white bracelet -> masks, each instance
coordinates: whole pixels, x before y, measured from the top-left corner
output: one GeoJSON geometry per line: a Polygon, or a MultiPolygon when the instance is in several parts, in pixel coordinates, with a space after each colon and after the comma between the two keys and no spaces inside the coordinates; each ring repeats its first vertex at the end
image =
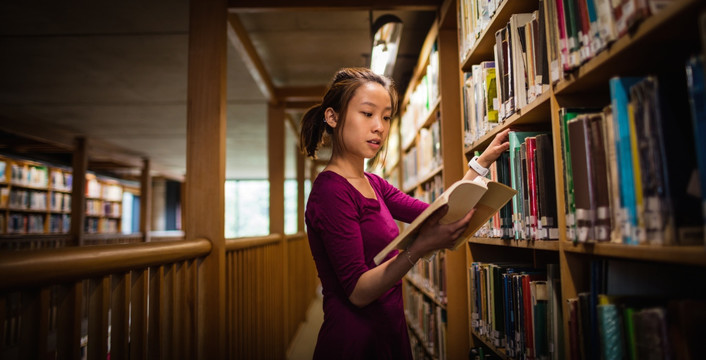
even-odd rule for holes
{"type": "Polygon", "coordinates": [[[489,169],[484,167],[478,163],[479,156],[475,156],[468,162],[468,166],[472,169],[482,177],[484,177],[488,174],[489,170],[489,169]]]}

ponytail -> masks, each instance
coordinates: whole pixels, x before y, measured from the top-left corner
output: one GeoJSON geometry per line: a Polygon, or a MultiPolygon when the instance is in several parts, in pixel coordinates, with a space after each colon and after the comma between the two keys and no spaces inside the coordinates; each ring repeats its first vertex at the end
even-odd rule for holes
{"type": "Polygon", "coordinates": [[[324,110],[321,104],[309,108],[302,118],[300,136],[300,151],[310,157],[316,160],[316,155],[319,145],[322,143],[324,131],[331,132],[330,127],[324,122],[324,110]]]}

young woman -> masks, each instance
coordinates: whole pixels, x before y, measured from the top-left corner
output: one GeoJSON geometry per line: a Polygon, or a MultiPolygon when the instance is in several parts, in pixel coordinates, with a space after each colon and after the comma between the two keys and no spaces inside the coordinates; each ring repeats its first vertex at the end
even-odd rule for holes
{"type": "MultiPolygon", "coordinates": [[[[305,215],[310,246],[323,289],[324,322],[320,329],[314,359],[411,359],[411,351],[404,314],[400,280],[423,254],[433,250],[451,248],[465,229],[473,211],[457,222],[444,225],[437,223],[447,210],[442,209],[427,220],[410,248],[400,253],[394,251],[377,267],[373,261],[374,256],[399,234],[395,220],[411,223],[428,205],[403,193],[378,176],[364,172],[365,159],[374,157],[385,144],[397,104],[397,94],[390,80],[363,68],[346,68],[337,72],[321,104],[312,108],[303,116],[300,149],[313,158],[325,132],[331,135],[333,151],[330,161],[314,182],[307,205],[305,215]]],[[[474,159],[481,167],[488,167],[507,147],[507,131],[497,136],[479,159],[474,159]]],[[[471,179],[478,175],[473,169],[463,177],[471,179]]]]}

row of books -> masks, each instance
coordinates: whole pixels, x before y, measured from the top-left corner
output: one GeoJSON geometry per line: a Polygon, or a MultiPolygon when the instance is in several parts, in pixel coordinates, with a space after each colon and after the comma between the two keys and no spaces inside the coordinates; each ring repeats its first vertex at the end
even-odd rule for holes
{"type": "Polygon", "coordinates": [[[70,231],[71,221],[71,215],[67,214],[52,214],[49,218],[49,230],[48,228],[49,233],[67,233],[70,231]]]}
{"type": "Polygon", "coordinates": [[[426,73],[418,83],[414,86],[408,103],[403,105],[404,107],[402,115],[400,128],[402,145],[405,147],[409,146],[414,140],[418,129],[422,126],[426,118],[428,117],[438,101],[439,95],[439,58],[437,44],[434,43],[431,50],[426,68],[426,73]]]}
{"type": "Polygon", "coordinates": [[[409,149],[403,156],[403,176],[404,182],[402,187],[406,189],[416,184],[419,178],[423,177],[441,166],[443,161],[441,151],[440,120],[438,118],[427,127],[419,129],[419,140],[416,146],[409,149]]]}
{"type": "Polygon", "coordinates": [[[431,204],[437,197],[443,193],[444,188],[442,175],[439,173],[433,177],[428,181],[422,184],[421,187],[417,187],[413,195],[417,199],[425,202],[431,204]]]}
{"type": "Polygon", "coordinates": [[[559,236],[558,228],[556,202],[556,189],[554,179],[554,168],[552,140],[549,134],[544,132],[530,132],[510,131],[509,136],[509,150],[501,154],[496,162],[491,165],[488,177],[495,181],[508,185],[519,192],[502,209],[491,218],[488,224],[475,233],[475,237],[499,237],[505,239],[530,240],[558,240],[559,236]]]}
{"type": "Polygon", "coordinates": [[[50,211],[60,211],[71,212],[71,194],[65,193],[58,193],[56,192],[51,194],[50,199],[50,211]]]}
{"type": "Polygon", "coordinates": [[[121,204],[116,202],[110,202],[98,200],[86,200],[86,214],[92,216],[96,216],[119,217],[121,214],[121,204]]]}
{"type": "Polygon", "coordinates": [[[462,95],[464,115],[464,145],[468,146],[491,130],[499,123],[498,114],[498,103],[495,62],[491,61],[487,61],[480,64],[472,66],[472,71],[464,73],[464,83],[462,89],[462,95]]]}
{"type": "Polygon", "coordinates": [[[46,188],[48,183],[48,168],[44,166],[26,164],[12,163],[11,166],[10,179],[10,183],[15,185],[42,188],[46,188]]]}
{"type": "Polygon", "coordinates": [[[85,224],[85,233],[117,233],[119,230],[119,219],[104,219],[91,217],[87,217],[85,224]]]}
{"type": "Polygon", "coordinates": [[[551,79],[552,83],[559,80],[568,72],[572,71],[604,50],[611,43],[627,33],[642,21],[652,15],[657,13],[675,1],[671,0],[622,0],[618,1],[598,0],[548,0],[540,0],[540,8],[544,9],[548,20],[546,29],[551,79]]]}
{"type": "Polygon", "coordinates": [[[418,261],[412,269],[408,272],[407,277],[419,287],[425,289],[428,293],[433,295],[435,300],[442,305],[447,303],[446,269],[445,252],[439,252],[428,261],[418,261]]]}
{"type": "Polygon", "coordinates": [[[59,169],[52,169],[50,172],[50,176],[51,186],[52,190],[69,192],[72,191],[72,173],[70,172],[59,169]]]}
{"type": "Polygon", "coordinates": [[[465,59],[480,37],[481,33],[486,29],[497,9],[505,0],[464,0],[459,2],[458,23],[459,37],[460,41],[459,45],[460,49],[461,59],[465,59]]]}
{"type": "MultiPolygon", "coordinates": [[[[671,294],[666,298],[664,292],[660,292],[658,297],[649,293],[640,294],[624,289],[624,285],[608,284],[613,281],[618,282],[620,275],[608,274],[608,269],[615,264],[604,260],[590,262],[589,290],[578,292],[576,297],[567,298],[569,320],[568,353],[567,359],[693,359],[703,357],[703,343],[700,329],[706,319],[706,301],[681,294],[671,294]]],[[[682,276],[673,273],[669,276],[682,276]]]]}
{"type": "Polygon", "coordinates": [[[537,269],[528,264],[506,263],[488,263],[474,262],[469,269],[471,329],[476,335],[484,339],[497,348],[503,349],[507,357],[521,359],[563,359],[563,333],[562,329],[560,277],[557,264],[548,264],[546,269],[537,269]]]}
{"type": "Polygon", "coordinates": [[[537,10],[531,13],[512,14],[507,25],[496,32],[495,36],[494,55],[497,79],[498,113],[499,119],[506,119],[533,101],[541,94],[549,89],[548,66],[546,59],[546,38],[544,28],[544,11],[537,10]]]}
{"type": "Polygon", "coordinates": [[[43,233],[45,229],[45,215],[39,214],[10,213],[8,217],[7,229],[7,233],[16,234],[34,234],[43,233]]]}
{"type": "MultiPolygon", "coordinates": [[[[47,210],[47,191],[36,191],[20,189],[13,189],[15,188],[9,190],[9,200],[6,204],[11,210],[47,210]]],[[[0,206],[5,202],[1,200],[3,196],[0,193],[0,206]]],[[[6,192],[7,188],[3,188],[1,191],[6,192]]]]}
{"type": "Polygon", "coordinates": [[[423,347],[422,358],[427,357],[441,360],[446,358],[446,310],[433,302],[421,292],[413,286],[404,286],[405,306],[405,313],[407,317],[407,323],[412,329],[413,334],[410,338],[415,338],[423,347]]]}
{"type": "MultiPolygon", "coordinates": [[[[685,82],[671,76],[617,77],[610,79],[611,106],[601,109],[560,109],[560,121],[564,167],[567,234],[567,238],[578,242],[611,241],[628,244],[695,245],[704,243],[702,202],[703,196],[700,192],[693,129],[699,123],[690,121],[685,82]]],[[[703,184],[706,169],[701,169],[701,189],[703,184]]],[[[697,136],[696,144],[706,140],[697,136]]]]}

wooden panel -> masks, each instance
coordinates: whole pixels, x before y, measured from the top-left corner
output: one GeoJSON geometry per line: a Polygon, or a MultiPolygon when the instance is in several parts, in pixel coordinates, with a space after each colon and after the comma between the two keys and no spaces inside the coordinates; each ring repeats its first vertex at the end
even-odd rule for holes
{"type": "Polygon", "coordinates": [[[148,281],[149,275],[149,270],[134,270],[131,279],[131,284],[130,297],[131,301],[130,322],[130,359],[134,359],[139,360],[148,358],[147,348],[148,320],[147,298],[149,293],[149,285],[148,281]]]}
{"type": "Polygon", "coordinates": [[[77,359],[81,358],[80,349],[81,328],[83,301],[83,283],[79,281],[72,284],[60,287],[58,298],[57,325],[57,354],[59,359],[77,359]]]}
{"type": "Polygon", "coordinates": [[[275,89],[271,77],[268,73],[266,68],[263,62],[260,58],[254,45],[250,39],[247,31],[241,22],[238,14],[232,13],[228,15],[228,38],[233,46],[240,55],[242,61],[258,87],[269,103],[274,103],[280,101],[275,94],[275,89]]]}
{"type": "Polygon", "coordinates": [[[163,358],[170,359],[174,357],[174,322],[173,322],[175,310],[175,288],[174,283],[175,279],[174,274],[175,268],[174,264],[164,265],[162,296],[160,303],[160,309],[161,311],[159,320],[161,337],[160,343],[161,347],[161,354],[163,358]]]}
{"type": "Polygon", "coordinates": [[[129,354],[129,332],[130,294],[131,286],[132,282],[131,277],[131,273],[127,273],[117,274],[112,276],[111,296],[111,320],[110,349],[111,358],[120,359],[127,359],[129,354]]]}
{"type": "Polygon", "coordinates": [[[88,315],[88,334],[87,357],[90,360],[102,360],[106,359],[108,351],[108,312],[110,305],[110,288],[111,290],[110,276],[103,277],[89,280],[88,315]]]}
{"type": "Polygon", "coordinates": [[[162,358],[162,337],[161,333],[164,329],[160,327],[162,315],[162,308],[164,280],[164,268],[161,266],[149,269],[149,290],[148,313],[148,330],[147,335],[148,359],[155,359],[162,358]]]}
{"type": "Polygon", "coordinates": [[[40,354],[37,344],[43,342],[46,349],[46,338],[42,341],[39,330],[40,326],[41,313],[40,295],[39,291],[33,290],[22,292],[20,302],[20,313],[19,340],[18,344],[19,348],[19,359],[25,359],[38,358],[40,354]]]}

